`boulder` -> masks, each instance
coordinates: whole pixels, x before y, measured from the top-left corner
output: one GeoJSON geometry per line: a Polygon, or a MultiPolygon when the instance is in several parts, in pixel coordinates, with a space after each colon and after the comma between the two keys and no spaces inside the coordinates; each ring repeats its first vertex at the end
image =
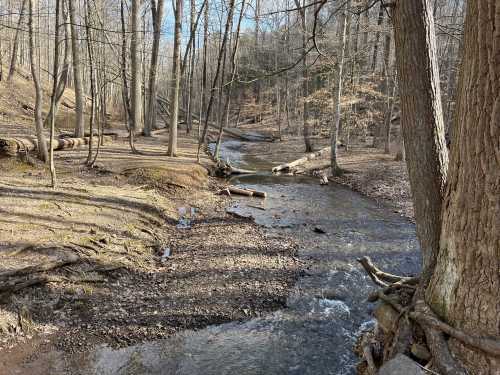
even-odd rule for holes
{"type": "Polygon", "coordinates": [[[386,363],[381,367],[379,371],[379,375],[428,375],[422,367],[408,357],[402,354],[398,354],[398,355],[386,363]]]}

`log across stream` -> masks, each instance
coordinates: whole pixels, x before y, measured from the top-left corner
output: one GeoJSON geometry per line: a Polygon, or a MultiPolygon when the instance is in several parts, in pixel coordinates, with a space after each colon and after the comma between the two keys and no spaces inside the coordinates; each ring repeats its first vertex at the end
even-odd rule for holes
{"type": "MultiPolygon", "coordinates": [[[[398,274],[411,275],[418,272],[420,263],[414,225],[373,201],[336,184],[321,187],[316,180],[307,177],[271,176],[270,167],[239,154],[237,144],[232,143],[222,148],[223,155],[242,168],[269,171],[265,173],[232,178],[231,183],[238,186],[267,192],[266,200],[249,197],[236,198],[228,210],[242,216],[253,217],[256,222],[264,226],[267,234],[286,233],[300,245],[298,260],[302,267],[295,289],[289,297],[285,309],[245,322],[236,322],[213,326],[197,331],[186,331],[168,339],[116,350],[108,347],[99,347],[94,352],[74,355],[69,358],[60,353],[49,353],[54,368],[53,375],[77,373],[85,375],[104,374],[122,374],[123,369],[133,368],[144,374],[214,374],[312,374],[354,374],[357,359],[351,350],[360,331],[373,324],[366,298],[375,288],[355,259],[368,255],[385,270],[398,274]]],[[[42,356],[39,360],[48,360],[42,356]]]]}

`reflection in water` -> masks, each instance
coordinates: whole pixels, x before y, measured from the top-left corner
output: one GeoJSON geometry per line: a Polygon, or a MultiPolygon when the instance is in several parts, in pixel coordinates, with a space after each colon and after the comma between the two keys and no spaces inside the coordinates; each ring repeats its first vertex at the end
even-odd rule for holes
{"type": "MultiPolygon", "coordinates": [[[[239,199],[229,209],[240,214],[254,217],[256,222],[267,227],[271,235],[276,231],[284,231],[297,240],[301,246],[299,257],[309,265],[298,281],[285,309],[244,323],[230,323],[178,334],[169,339],[117,350],[101,347],[92,352],[65,358],[61,353],[51,353],[38,359],[50,367],[50,374],[112,375],[153,374],[236,374],[240,375],[261,374],[353,374],[356,360],[352,351],[357,335],[373,325],[365,299],[372,288],[369,280],[357,265],[356,258],[367,254],[384,268],[396,273],[413,274],[417,272],[419,262],[413,225],[372,201],[340,186],[321,186],[314,180],[304,177],[282,177],[261,174],[240,177],[232,182],[268,192],[268,198],[264,201],[253,198],[239,199]],[[315,227],[321,228],[326,234],[315,233],[315,227]]],[[[238,143],[231,142],[224,145],[221,153],[239,166],[270,170],[270,165],[243,157],[236,149],[238,143]]],[[[36,368],[36,361],[27,367],[36,368]]]]}

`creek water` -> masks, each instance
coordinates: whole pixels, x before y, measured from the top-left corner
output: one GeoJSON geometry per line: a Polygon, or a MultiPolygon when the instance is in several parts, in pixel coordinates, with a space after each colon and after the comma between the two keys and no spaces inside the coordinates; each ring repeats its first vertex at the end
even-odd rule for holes
{"type": "Polygon", "coordinates": [[[239,142],[225,142],[222,148],[222,156],[241,167],[263,171],[256,174],[234,178],[231,183],[266,191],[268,195],[267,199],[247,198],[238,199],[228,210],[244,216],[251,216],[269,232],[277,231],[284,232],[299,243],[299,258],[309,265],[301,274],[287,302],[286,308],[256,319],[213,326],[197,331],[186,331],[168,339],[115,350],[108,347],[99,347],[92,352],[66,357],[61,353],[50,353],[43,359],[45,368],[50,368],[50,374],[113,375],[168,374],[190,375],[233,374],[244,375],[263,374],[354,374],[357,360],[352,349],[360,332],[374,324],[370,317],[371,307],[365,300],[374,287],[357,263],[356,258],[367,255],[386,270],[399,274],[410,275],[418,272],[420,263],[414,225],[397,215],[392,210],[343,187],[333,184],[321,187],[317,180],[305,177],[273,176],[267,173],[274,162],[248,156],[241,152],[239,142]]]}

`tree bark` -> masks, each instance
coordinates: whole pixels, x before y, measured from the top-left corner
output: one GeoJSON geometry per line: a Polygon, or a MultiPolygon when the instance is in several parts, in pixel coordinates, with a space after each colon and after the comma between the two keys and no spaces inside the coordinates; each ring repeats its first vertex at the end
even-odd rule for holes
{"type": "Polygon", "coordinates": [[[423,255],[423,284],[428,281],[434,267],[439,245],[442,199],[446,178],[446,171],[448,163],[448,156],[445,142],[436,47],[434,24],[430,0],[417,0],[411,1],[397,0],[393,9],[393,16],[397,64],[401,102],[401,119],[408,171],[412,192],[418,237],[423,255]]]}
{"type": "Polygon", "coordinates": [[[57,181],[56,172],[54,162],[54,148],[55,116],[55,109],[58,84],[59,66],[59,31],[60,27],[59,23],[60,19],[60,10],[61,0],[56,0],[55,9],[55,20],[54,43],[53,78],[53,83],[51,100],[50,107],[50,130],[49,153],[49,165],[51,176],[52,189],[56,187],[57,181]]]}
{"type": "Polygon", "coordinates": [[[223,129],[228,126],[229,116],[230,102],[232,90],[233,82],[236,78],[237,58],[241,26],[242,21],[246,4],[246,0],[243,0],[241,6],[237,26],[234,45],[231,57],[231,73],[229,79],[229,83],[226,87],[226,98],[224,110],[224,120],[221,122],[215,150],[215,158],[218,159],[219,157],[220,149],[222,141],[223,129]]]}
{"type": "Polygon", "coordinates": [[[210,119],[211,110],[213,105],[215,90],[217,83],[219,79],[223,57],[227,42],[229,33],[230,32],[229,28],[231,23],[229,20],[233,18],[234,10],[234,6],[235,0],[230,0],[228,6],[228,14],[225,29],[221,43],[218,55],[217,64],[216,70],[213,79],[210,94],[206,111],[203,131],[199,142],[197,155],[199,160],[199,155],[201,150],[201,146],[205,141],[210,119]]]}
{"type": "MultiPolygon", "coordinates": [[[[482,335],[498,339],[500,335],[500,230],[500,202],[498,198],[500,182],[500,78],[500,3],[496,0],[469,0],[465,24],[463,61],[460,79],[447,185],[444,204],[439,254],[435,270],[426,297],[431,308],[443,319],[455,328],[469,334],[482,335]]],[[[500,358],[467,347],[454,339],[449,339],[451,352],[471,374],[500,374],[500,358]]]]}
{"type": "Polygon", "coordinates": [[[343,81],[344,62],[345,58],[347,41],[347,33],[348,17],[347,13],[350,6],[350,0],[348,0],[342,13],[341,23],[342,27],[341,44],[340,42],[338,57],[338,64],[335,75],[335,79],[333,91],[333,118],[331,130],[331,168],[333,176],[340,174],[342,169],[338,166],[337,155],[337,146],[341,113],[341,101],[343,81]]]}
{"type": "Polygon", "coordinates": [[[42,104],[42,86],[41,88],[39,73],[36,67],[35,48],[33,24],[33,0],[29,0],[29,19],[28,23],[29,33],[29,46],[31,71],[33,79],[35,90],[35,122],[37,138],[39,147],[37,148],[38,152],[38,156],[42,161],[47,162],[49,158],[47,148],[45,137],[43,133],[42,104]]]}
{"type": "Polygon", "coordinates": [[[377,24],[377,30],[375,34],[375,40],[373,50],[371,69],[372,72],[375,72],[377,65],[377,60],[378,54],[381,29],[383,22],[385,9],[384,11],[384,3],[381,2],[380,4],[378,17],[377,24]]]}
{"type": "Polygon", "coordinates": [[[17,60],[17,53],[19,46],[19,38],[21,31],[22,24],[24,19],[24,16],[27,0],[22,0],[22,3],[19,15],[19,17],[14,39],[11,59],[7,81],[11,81],[13,77],[16,70],[17,60]]]}
{"type": "Polygon", "coordinates": [[[63,64],[61,70],[59,77],[56,91],[55,96],[55,100],[54,107],[51,106],[49,113],[46,118],[44,124],[45,128],[46,124],[52,116],[52,110],[54,113],[54,117],[57,117],[58,109],[68,82],[69,74],[69,68],[70,62],[69,57],[71,50],[71,34],[70,27],[69,12],[66,13],[63,18],[64,18],[66,22],[65,29],[65,48],[63,64]]]}
{"type": "Polygon", "coordinates": [[[174,42],[172,74],[171,91],[171,97],[170,101],[171,107],[170,128],[168,150],[168,156],[176,156],[177,150],[177,136],[178,124],[179,102],[179,97],[181,73],[180,47],[181,41],[182,14],[183,0],[176,0],[175,5],[175,19],[174,42]]]}
{"type": "Polygon", "coordinates": [[[163,18],[164,0],[151,0],[151,10],[153,22],[153,42],[149,74],[149,88],[146,121],[144,127],[144,136],[151,136],[151,132],[156,124],[156,111],[157,89],[157,78],[159,48],[161,33],[161,29],[163,18]]]}
{"type": "Polygon", "coordinates": [[[308,109],[307,98],[309,94],[309,77],[307,63],[307,46],[308,40],[307,17],[307,10],[305,0],[302,5],[299,0],[294,0],[296,6],[299,10],[300,19],[301,23],[302,43],[302,52],[303,56],[302,63],[302,80],[303,116],[303,133],[305,148],[305,152],[308,153],[313,151],[313,149],[310,138],[310,130],[308,122],[308,109]]]}
{"type": "Polygon", "coordinates": [[[139,16],[140,0],[132,0],[131,15],[131,61],[131,123],[132,132],[135,133],[141,132],[143,128],[141,112],[141,79],[140,70],[139,51],[138,47],[139,41],[139,16]]]}
{"type": "Polygon", "coordinates": [[[84,114],[85,106],[85,101],[83,89],[82,74],[82,69],[80,48],[78,40],[78,36],[76,15],[75,2],[70,0],[69,2],[68,0],[71,29],[72,54],[73,58],[73,72],[75,96],[75,110],[76,116],[74,137],[83,137],[85,132],[84,114]]]}

